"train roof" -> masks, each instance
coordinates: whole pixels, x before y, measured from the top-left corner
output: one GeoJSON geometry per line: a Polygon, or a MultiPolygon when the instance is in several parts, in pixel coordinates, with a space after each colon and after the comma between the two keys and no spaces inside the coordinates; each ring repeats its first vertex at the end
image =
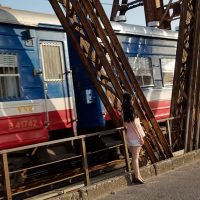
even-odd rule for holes
{"type": "Polygon", "coordinates": [[[114,22],[112,22],[112,26],[115,31],[116,32],[120,34],[129,34],[140,35],[150,37],[164,38],[168,39],[172,39],[177,40],[178,38],[178,32],[176,31],[160,29],[156,28],[141,26],[124,23],[114,22]]]}
{"type": "Polygon", "coordinates": [[[6,7],[0,7],[0,23],[7,23],[22,25],[30,26],[39,27],[43,25],[56,26],[61,26],[61,25],[58,19],[55,15],[48,14],[35,12],[22,10],[17,10],[6,7]]]}
{"type": "MultiPolygon", "coordinates": [[[[22,25],[38,27],[46,26],[45,27],[49,26],[52,27],[52,26],[61,28],[61,25],[58,19],[55,15],[48,14],[29,11],[21,10],[17,10],[5,7],[0,7],[0,23],[8,23],[22,25]]],[[[111,22],[113,28],[117,33],[122,34],[129,34],[140,35],[150,37],[164,38],[173,39],[177,39],[178,37],[178,33],[174,31],[165,30],[156,28],[153,28],[135,25],[124,23],[115,22],[111,22]]]]}

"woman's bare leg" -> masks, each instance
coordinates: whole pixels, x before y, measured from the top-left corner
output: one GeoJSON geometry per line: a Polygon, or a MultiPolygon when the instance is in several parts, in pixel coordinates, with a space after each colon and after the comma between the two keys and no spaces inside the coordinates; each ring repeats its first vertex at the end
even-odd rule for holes
{"type": "Polygon", "coordinates": [[[143,180],[140,173],[139,166],[139,154],[141,147],[139,146],[137,147],[130,147],[130,149],[132,156],[132,166],[134,170],[135,176],[135,178],[140,179],[138,180],[143,180]]]}

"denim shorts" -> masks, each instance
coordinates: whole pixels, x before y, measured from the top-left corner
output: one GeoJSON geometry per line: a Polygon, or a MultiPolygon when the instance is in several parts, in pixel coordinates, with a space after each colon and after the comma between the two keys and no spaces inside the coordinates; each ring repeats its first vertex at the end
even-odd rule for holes
{"type": "Polygon", "coordinates": [[[127,145],[130,146],[143,146],[141,145],[139,140],[127,140],[127,145]]]}

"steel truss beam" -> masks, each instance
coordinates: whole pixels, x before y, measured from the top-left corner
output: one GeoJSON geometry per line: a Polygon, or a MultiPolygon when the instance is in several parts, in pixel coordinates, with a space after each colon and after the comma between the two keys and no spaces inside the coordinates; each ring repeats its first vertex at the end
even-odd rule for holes
{"type": "Polygon", "coordinates": [[[181,144],[179,148],[184,148],[186,152],[199,148],[200,126],[200,115],[199,117],[200,109],[200,45],[200,1],[196,0],[184,0],[183,2],[181,16],[179,35],[177,52],[176,67],[175,66],[174,85],[172,95],[172,108],[171,112],[173,116],[179,116],[178,120],[174,121],[173,128],[175,133],[173,139],[174,139],[174,143],[181,144]]]}
{"type": "Polygon", "coordinates": [[[60,0],[59,2],[56,0],[49,0],[64,29],[72,41],[79,55],[82,60],[83,64],[91,78],[104,105],[115,125],[117,127],[122,125],[116,115],[115,110],[120,110],[120,107],[124,91],[128,92],[134,96],[134,106],[139,115],[147,134],[147,138],[145,141],[145,148],[153,163],[166,158],[172,157],[172,153],[167,142],[166,141],[142,91],[138,83],[129,63],[117,38],[99,0],[60,0]]]}
{"type": "Polygon", "coordinates": [[[182,0],[172,1],[174,0],[169,0],[168,4],[166,5],[163,4],[163,0],[135,0],[130,2],[127,0],[122,0],[121,4],[120,5],[120,0],[113,0],[113,6],[112,8],[110,20],[113,22],[119,11],[119,15],[125,15],[127,11],[135,8],[140,6],[144,6],[144,10],[146,21],[146,26],[150,22],[154,21],[158,21],[159,23],[159,28],[166,29],[171,29],[171,21],[178,19],[180,15],[180,8],[182,0]]]}
{"type": "Polygon", "coordinates": [[[121,6],[119,0],[113,0],[113,4],[111,14],[110,20],[113,21],[114,21],[116,16],[117,16],[118,11],[119,11],[119,15],[125,15],[127,11],[140,6],[143,6],[143,0],[136,0],[129,3],[128,4],[128,0],[122,0],[121,6]]]}

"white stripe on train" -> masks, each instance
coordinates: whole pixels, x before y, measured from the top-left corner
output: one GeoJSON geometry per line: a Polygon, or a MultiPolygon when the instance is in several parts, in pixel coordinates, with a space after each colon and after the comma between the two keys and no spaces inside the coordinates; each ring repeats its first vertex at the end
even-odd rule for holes
{"type": "Polygon", "coordinates": [[[34,114],[39,113],[46,112],[46,106],[48,111],[65,110],[74,109],[72,97],[68,97],[64,98],[53,98],[45,100],[44,99],[32,100],[15,101],[5,102],[0,102],[0,117],[18,116],[23,115],[30,114],[34,114]]]}

